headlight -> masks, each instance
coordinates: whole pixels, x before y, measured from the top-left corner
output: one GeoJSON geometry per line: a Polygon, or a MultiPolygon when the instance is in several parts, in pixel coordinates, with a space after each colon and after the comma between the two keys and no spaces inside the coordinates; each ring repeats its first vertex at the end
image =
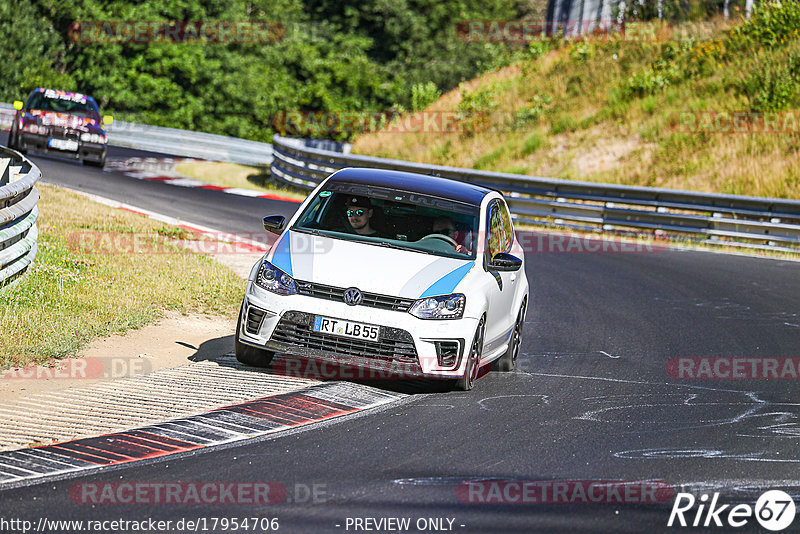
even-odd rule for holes
{"type": "Polygon", "coordinates": [[[296,293],[296,285],[293,278],[264,259],[260,268],[256,278],[256,285],[269,291],[282,295],[291,295],[296,293]]]}
{"type": "Polygon", "coordinates": [[[81,140],[84,142],[100,144],[105,142],[104,136],[99,134],[93,133],[85,132],[81,134],[81,140]]]}
{"type": "Polygon", "coordinates": [[[461,294],[452,294],[450,295],[430,297],[417,300],[410,308],[409,313],[421,319],[460,319],[463,315],[466,299],[465,295],[461,294]]]}

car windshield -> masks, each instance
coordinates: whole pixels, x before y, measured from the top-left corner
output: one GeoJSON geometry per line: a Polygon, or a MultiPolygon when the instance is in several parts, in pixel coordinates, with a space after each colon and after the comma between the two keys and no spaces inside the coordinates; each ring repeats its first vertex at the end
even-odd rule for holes
{"type": "Polygon", "coordinates": [[[27,109],[34,109],[38,110],[72,114],[99,120],[99,110],[93,102],[84,96],[75,93],[37,92],[32,96],[27,109]]]}
{"type": "Polygon", "coordinates": [[[292,228],[297,231],[319,233],[333,238],[363,242],[380,246],[394,247],[441,256],[474,260],[478,231],[478,207],[471,205],[413,192],[346,183],[330,182],[324,189],[320,190],[303,211],[292,228]]]}

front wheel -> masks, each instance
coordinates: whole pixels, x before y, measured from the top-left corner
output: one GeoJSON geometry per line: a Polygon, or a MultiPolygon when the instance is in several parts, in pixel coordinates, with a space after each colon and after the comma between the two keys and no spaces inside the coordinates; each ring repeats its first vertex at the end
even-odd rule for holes
{"type": "Polygon", "coordinates": [[[237,360],[244,364],[255,367],[268,367],[274,357],[275,352],[250,346],[239,341],[241,332],[242,316],[242,310],[240,309],[234,342],[235,355],[237,360]]]}
{"type": "Polygon", "coordinates": [[[464,375],[455,381],[455,389],[462,391],[468,391],[472,389],[478,374],[480,366],[479,365],[483,347],[485,319],[481,318],[472,344],[470,350],[465,368],[464,375]]]}
{"type": "Polygon", "coordinates": [[[510,372],[515,370],[521,343],[526,309],[526,302],[524,302],[519,312],[509,344],[508,348],[506,353],[492,363],[492,370],[502,372],[510,372]]]}
{"type": "Polygon", "coordinates": [[[104,168],[106,159],[105,155],[103,155],[103,157],[98,161],[83,159],[82,162],[83,165],[101,168],[101,169],[104,168]]]}

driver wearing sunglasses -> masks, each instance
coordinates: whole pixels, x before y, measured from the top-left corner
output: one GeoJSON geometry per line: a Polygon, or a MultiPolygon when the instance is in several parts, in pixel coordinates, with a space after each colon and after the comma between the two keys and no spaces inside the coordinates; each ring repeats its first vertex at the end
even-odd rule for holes
{"type": "Polygon", "coordinates": [[[366,197],[357,196],[347,197],[345,213],[349,223],[355,232],[360,235],[375,236],[379,233],[371,226],[370,222],[374,211],[370,199],[366,197]]]}

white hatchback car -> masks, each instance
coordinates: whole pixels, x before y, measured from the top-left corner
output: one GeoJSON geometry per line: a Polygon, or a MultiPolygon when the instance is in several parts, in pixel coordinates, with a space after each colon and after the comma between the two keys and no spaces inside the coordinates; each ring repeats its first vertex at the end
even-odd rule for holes
{"type": "Polygon", "coordinates": [[[480,367],[491,362],[494,370],[513,371],[519,350],[529,292],[521,246],[515,236],[509,211],[502,195],[496,191],[443,178],[386,170],[350,168],[334,172],[309,195],[287,224],[283,216],[264,217],[264,228],[281,235],[270,250],[252,269],[240,313],[234,347],[239,362],[264,367],[279,353],[392,372],[393,376],[454,379],[457,389],[471,390],[480,367]]]}

